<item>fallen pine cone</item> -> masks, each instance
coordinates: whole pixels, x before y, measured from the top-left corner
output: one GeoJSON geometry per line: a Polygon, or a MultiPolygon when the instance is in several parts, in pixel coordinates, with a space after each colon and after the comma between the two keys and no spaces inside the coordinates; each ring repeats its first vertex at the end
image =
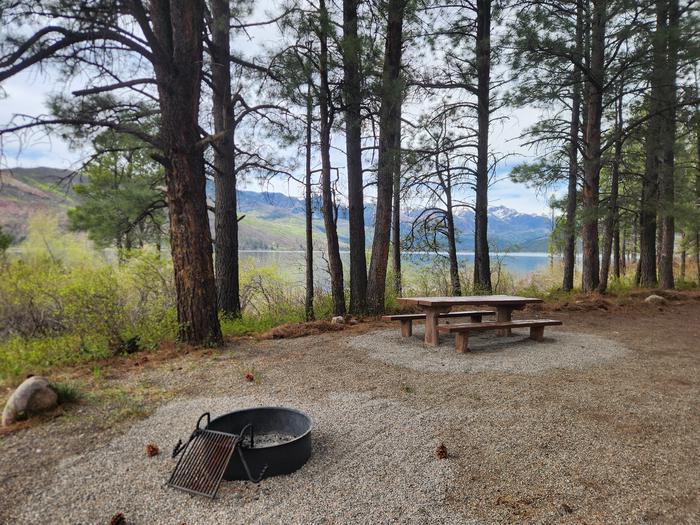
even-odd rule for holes
{"type": "Polygon", "coordinates": [[[146,446],[146,455],[149,457],[153,457],[159,454],[160,453],[159,448],[155,443],[148,443],[146,446]]]}
{"type": "Polygon", "coordinates": [[[435,453],[437,458],[440,459],[444,459],[448,457],[446,446],[442,442],[436,449],[435,453]]]}
{"type": "Polygon", "coordinates": [[[255,380],[255,376],[250,372],[249,372],[245,374],[245,379],[250,382],[252,382],[255,380]]]}
{"type": "Polygon", "coordinates": [[[111,519],[109,523],[109,525],[126,525],[126,521],[125,517],[123,513],[116,513],[111,519]]]}

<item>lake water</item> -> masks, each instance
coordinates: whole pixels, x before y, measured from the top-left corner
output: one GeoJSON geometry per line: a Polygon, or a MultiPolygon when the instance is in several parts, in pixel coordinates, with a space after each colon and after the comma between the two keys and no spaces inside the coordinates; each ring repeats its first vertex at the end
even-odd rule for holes
{"type": "MultiPolygon", "coordinates": [[[[295,281],[303,282],[305,267],[305,253],[301,251],[292,251],[276,250],[272,251],[254,250],[241,250],[240,255],[242,262],[252,262],[257,266],[276,266],[284,275],[295,281]]],[[[536,252],[518,252],[520,253],[491,254],[492,267],[500,260],[504,269],[512,276],[519,279],[524,278],[533,273],[545,270],[549,267],[551,259],[549,254],[536,252]]],[[[406,265],[416,268],[433,265],[441,257],[432,253],[413,252],[402,254],[402,262],[406,265]]],[[[314,263],[316,280],[323,280],[327,277],[324,253],[320,251],[314,251],[314,263]]],[[[474,256],[472,252],[458,252],[458,258],[461,271],[473,266],[474,256]]],[[[349,269],[349,252],[341,250],[341,258],[343,262],[344,272],[347,276],[349,269]]],[[[367,260],[369,265],[369,254],[367,260]]]]}

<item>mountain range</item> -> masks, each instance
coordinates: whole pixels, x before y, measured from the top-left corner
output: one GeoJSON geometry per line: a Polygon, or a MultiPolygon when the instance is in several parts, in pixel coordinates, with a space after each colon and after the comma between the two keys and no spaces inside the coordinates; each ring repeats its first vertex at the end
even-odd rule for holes
{"type": "MultiPolygon", "coordinates": [[[[242,249],[302,249],[304,244],[304,203],[302,199],[275,192],[244,191],[238,193],[239,210],[245,217],[240,223],[242,249]]],[[[543,252],[547,251],[549,235],[551,231],[551,221],[547,216],[522,213],[502,205],[488,209],[489,242],[498,250],[543,252]]],[[[474,244],[474,211],[462,210],[455,214],[455,223],[458,234],[458,251],[472,251],[474,244]]],[[[338,209],[338,230],[341,249],[348,247],[348,208],[341,204],[338,209]]],[[[313,207],[314,240],[321,243],[325,242],[323,222],[319,197],[314,199],[313,207]]],[[[410,230],[412,222],[418,217],[420,210],[411,209],[402,211],[401,220],[402,235],[406,235],[410,230]]],[[[367,247],[371,246],[375,208],[374,204],[366,204],[365,209],[365,223],[367,227],[367,247]]]]}
{"type": "MultiPolygon", "coordinates": [[[[38,212],[56,213],[65,225],[67,209],[78,204],[78,198],[72,190],[72,182],[65,180],[70,172],[53,168],[42,167],[38,168],[17,168],[0,171],[0,227],[21,239],[26,231],[27,221],[31,214],[38,212]]],[[[246,216],[240,222],[240,248],[244,250],[298,250],[304,247],[304,200],[280,193],[240,190],[238,194],[239,213],[246,216]]],[[[524,251],[546,251],[551,225],[550,219],[544,215],[527,214],[502,206],[489,208],[488,221],[490,242],[497,250],[524,251]]],[[[473,227],[475,214],[470,209],[456,213],[455,221],[458,234],[458,250],[463,251],[472,251],[474,242],[473,227]]],[[[320,209],[320,199],[315,199],[313,207],[314,241],[319,249],[325,245],[324,227],[320,209]]],[[[338,230],[341,249],[348,249],[348,208],[342,205],[338,208],[338,230]]],[[[367,227],[367,247],[371,246],[374,205],[369,203],[365,208],[365,220],[367,227]]],[[[409,232],[411,224],[421,211],[408,209],[402,212],[402,233],[409,232]]],[[[207,190],[211,198],[213,191],[210,185],[207,190]]]]}

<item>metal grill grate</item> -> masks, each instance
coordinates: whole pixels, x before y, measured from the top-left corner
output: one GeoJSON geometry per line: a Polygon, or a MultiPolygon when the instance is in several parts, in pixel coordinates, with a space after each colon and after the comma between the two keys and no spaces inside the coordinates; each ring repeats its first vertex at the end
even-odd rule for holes
{"type": "Polygon", "coordinates": [[[195,494],[206,496],[211,498],[215,497],[225,471],[239,439],[238,435],[215,431],[198,429],[193,435],[169,480],[166,485],[195,494]]]}

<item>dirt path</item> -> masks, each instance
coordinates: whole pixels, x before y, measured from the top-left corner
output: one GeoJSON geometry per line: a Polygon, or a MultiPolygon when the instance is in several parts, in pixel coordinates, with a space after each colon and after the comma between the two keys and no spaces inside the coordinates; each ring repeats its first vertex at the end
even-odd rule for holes
{"type": "MultiPolygon", "coordinates": [[[[242,341],[223,351],[199,351],[176,357],[125,360],[111,367],[105,366],[99,378],[90,378],[91,384],[116,394],[87,400],[58,417],[0,438],[0,523],[12,523],[19,510],[34,508],[47,488],[57,480],[58,462],[101,449],[132,426],[135,417],[173,398],[183,401],[201,396],[288,400],[313,409],[341,396],[389,403],[401,413],[438,414],[445,419],[431,422],[421,453],[413,453],[422,473],[438,442],[444,443],[450,456],[439,464],[450,471],[444,492],[423,506],[437,505],[457,522],[617,523],[621,522],[694,523],[700,521],[700,456],[697,445],[700,439],[700,375],[698,371],[700,344],[700,301],[658,306],[640,304],[609,311],[547,312],[545,316],[563,319],[565,331],[608,338],[628,348],[624,358],[578,369],[555,369],[529,374],[492,370],[458,373],[426,372],[383,362],[350,344],[350,337],[389,325],[365,324],[342,332],[283,341],[242,341]],[[255,373],[256,383],[246,382],[245,372],[255,373]]],[[[51,516],[56,523],[75,523],[67,509],[63,516],[51,516]]],[[[398,488],[379,483],[374,490],[388,494],[398,488]]],[[[344,521],[329,510],[329,523],[344,521]]],[[[173,443],[158,443],[166,454],[173,443]]],[[[142,450],[145,444],[134,441],[134,450],[142,450]]],[[[235,502],[244,512],[246,499],[235,502]]]]}

